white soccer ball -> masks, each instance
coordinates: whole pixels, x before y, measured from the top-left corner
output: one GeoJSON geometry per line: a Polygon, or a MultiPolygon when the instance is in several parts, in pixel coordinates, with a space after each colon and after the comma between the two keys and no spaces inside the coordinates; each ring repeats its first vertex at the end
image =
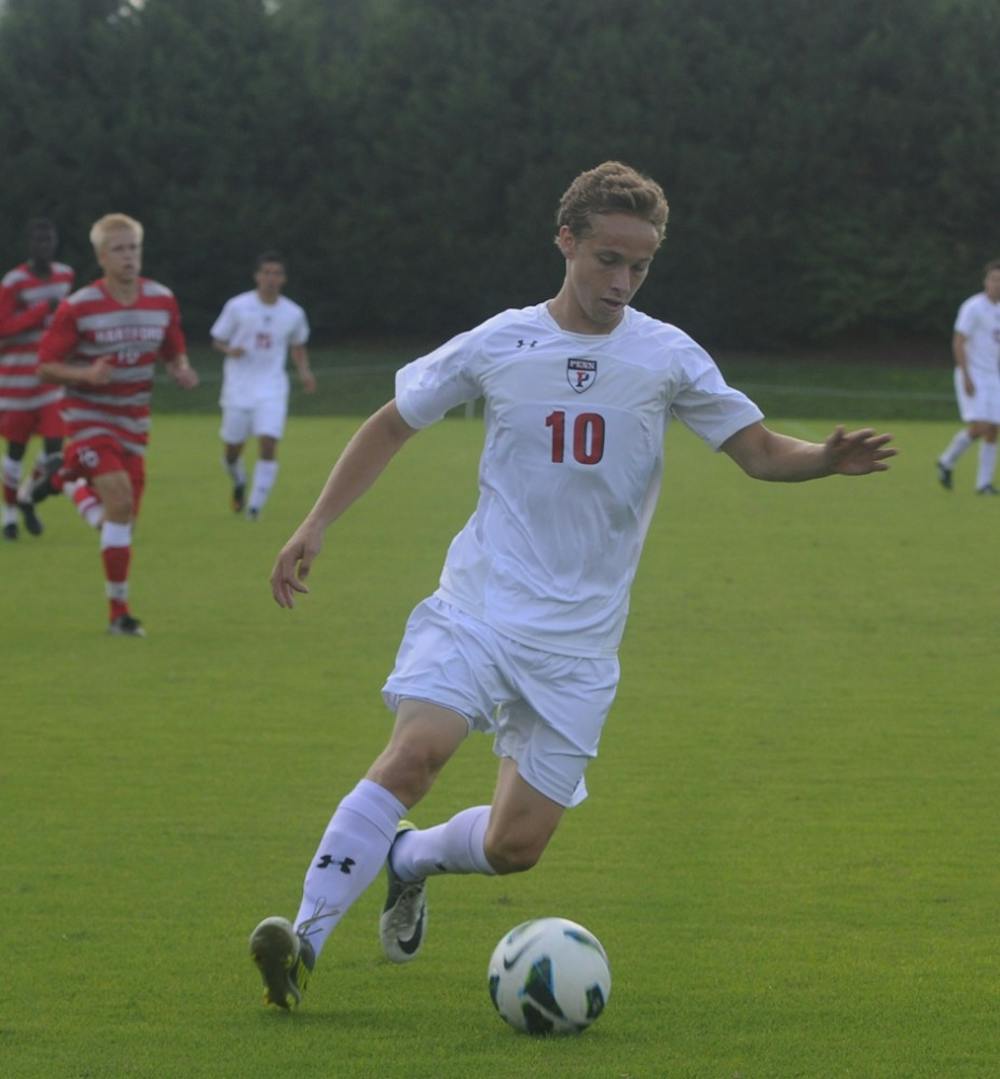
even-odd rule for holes
{"type": "Polygon", "coordinates": [[[588,1027],[602,1012],[610,996],[611,976],[607,955],[599,940],[583,926],[564,918],[548,917],[525,922],[515,927],[500,940],[491,957],[488,970],[490,996],[501,1017],[518,1030],[530,1034],[579,1033],[588,1027]]]}

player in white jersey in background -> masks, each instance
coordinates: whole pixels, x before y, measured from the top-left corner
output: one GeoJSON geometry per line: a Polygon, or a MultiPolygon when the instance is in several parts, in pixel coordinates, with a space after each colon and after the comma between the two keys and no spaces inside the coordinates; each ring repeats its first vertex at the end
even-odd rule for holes
{"type": "Polygon", "coordinates": [[[509,874],[536,865],[566,809],[585,798],[584,772],[597,747],[619,680],[617,652],[626,618],[630,588],[659,490],[667,422],[675,416],[757,479],[790,481],[887,469],[890,436],[837,428],[824,443],[805,442],[768,431],[757,406],[726,384],[711,358],[686,334],[629,307],[664,236],[668,206],[659,185],[623,164],[608,162],[577,177],[559,203],[556,243],[565,263],[565,279],[555,299],[521,310],[508,310],[399,371],[395,397],[365,422],[342,453],[313,508],[278,555],[270,583],[278,605],[291,608],[321,548],[325,529],[368,489],[409,437],[464,402],[485,397],[485,435],[477,510],[450,546],[437,591],[413,611],[383,696],[397,717],[388,745],[355,788],[340,801],[307,872],[297,918],[268,917],[251,933],[250,950],[264,980],[266,1001],[287,1008],[296,1003],[330,932],[385,865],[389,891],[379,925],[383,950],[396,963],[414,958],[424,938],[426,878],[441,873],[509,874]],[[419,829],[401,818],[423,797],[471,729],[490,732],[501,764],[491,804],[469,807],[435,828],[419,829]]]}
{"type": "Polygon", "coordinates": [[[937,461],[938,480],[949,491],[953,485],[953,472],[960,457],[981,438],[975,488],[978,494],[1000,495],[993,483],[997,453],[997,436],[1000,429],[1000,259],[988,262],[984,269],[983,290],[964,301],[960,307],[954,327],[952,349],[955,362],[954,379],[956,396],[962,420],[967,426],[958,431],[937,461]]]}
{"type": "Polygon", "coordinates": [[[221,397],[222,421],[220,435],[225,445],[223,464],[233,483],[232,506],[237,513],[244,509],[247,476],[242,456],[245,441],[252,436],[258,438],[258,451],[247,509],[248,518],[257,519],[278,476],[277,447],[285,429],[290,385],[285,365],[289,352],[306,393],[313,393],[317,387],[306,349],[310,329],[304,309],[281,293],[287,278],[284,258],[276,252],[266,252],[258,257],[254,276],[256,288],[229,299],[210,331],[214,347],[225,355],[221,397]]]}

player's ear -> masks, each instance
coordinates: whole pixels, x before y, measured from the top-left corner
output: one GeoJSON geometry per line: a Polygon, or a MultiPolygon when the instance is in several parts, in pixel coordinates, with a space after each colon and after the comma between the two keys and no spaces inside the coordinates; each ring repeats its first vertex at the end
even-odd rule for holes
{"type": "Polygon", "coordinates": [[[559,229],[556,239],[556,245],[567,260],[575,257],[576,237],[568,226],[564,224],[559,229]]]}

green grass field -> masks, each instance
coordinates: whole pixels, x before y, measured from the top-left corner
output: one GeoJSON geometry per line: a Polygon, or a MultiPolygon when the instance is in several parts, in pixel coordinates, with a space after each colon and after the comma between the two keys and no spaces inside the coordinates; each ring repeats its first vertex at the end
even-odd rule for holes
{"type": "MultiPolygon", "coordinates": [[[[213,415],[157,415],[148,489],[133,561],[132,606],[150,629],[147,641],[108,638],[96,539],[61,500],[45,504],[46,535],[0,547],[4,606],[0,866],[0,1075],[14,1079],[433,1077],[705,1077],[711,1079],[802,1077],[994,1077],[1000,1073],[1000,958],[997,946],[1000,731],[996,698],[996,587],[989,574],[1000,529],[1000,505],[973,496],[971,454],[951,495],[936,487],[931,466],[954,423],[892,421],[901,456],[889,475],[788,486],[753,483],[681,429],[670,431],[664,493],[635,588],[619,698],[588,780],[592,798],[568,815],[541,865],[522,877],[437,879],[431,884],[428,946],[417,962],[399,969],[381,960],[375,925],[383,896],[380,882],[349,913],[329,945],[301,1010],[292,1016],[263,1009],[245,938],[263,915],[295,912],[303,874],[333,807],[382,746],[391,722],[378,694],[411,605],[433,588],[447,541],[472,509],[481,424],[449,420],[411,442],[374,491],[330,533],[307,599],[289,613],[272,603],[266,583],[273,556],[312,499],[357,420],[298,416],[289,427],[278,485],[262,519],[253,525],[229,513],[213,415]],[[485,965],[499,936],[521,920],[549,913],[574,918],[598,933],[611,955],[614,985],[606,1014],[580,1039],[537,1041],[512,1033],[491,1010],[485,965]]],[[[414,818],[428,824],[489,797],[496,767],[486,738],[466,744],[414,818]]],[[[778,430],[820,439],[827,420],[777,420],[778,430]]]]}

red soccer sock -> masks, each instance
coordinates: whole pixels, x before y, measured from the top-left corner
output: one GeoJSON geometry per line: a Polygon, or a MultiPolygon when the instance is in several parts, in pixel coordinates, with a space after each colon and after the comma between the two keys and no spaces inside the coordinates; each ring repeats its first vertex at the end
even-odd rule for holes
{"type": "Polygon", "coordinates": [[[72,499],[81,518],[92,527],[99,528],[103,522],[104,516],[103,507],[96,490],[81,479],[64,486],[64,491],[71,494],[72,499]]]}
{"type": "Polygon", "coordinates": [[[131,552],[131,546],[124,547],[104,547],[101,552],[106,578],[106,590],[110,606],[110,619],[113,621],[122,615],[129,613],[127,598],[128,592],[128,574],[131,552]]]}

